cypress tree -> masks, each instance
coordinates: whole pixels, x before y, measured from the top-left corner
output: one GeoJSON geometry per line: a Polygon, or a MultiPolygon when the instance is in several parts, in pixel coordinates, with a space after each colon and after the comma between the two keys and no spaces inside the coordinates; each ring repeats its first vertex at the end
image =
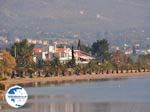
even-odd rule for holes
{"type": "Polygon", "coordinates": [[[71,65],[74,66],[75,66],[75,62],[74,51],[74,47],[72,45],[72,58],[71,63],[72,61],[71,65]]]}
{"type": "Polygon", "coordinates": [[[79,50],[81,50],[81,43],[79,38],[77,48],[79,50]]]}

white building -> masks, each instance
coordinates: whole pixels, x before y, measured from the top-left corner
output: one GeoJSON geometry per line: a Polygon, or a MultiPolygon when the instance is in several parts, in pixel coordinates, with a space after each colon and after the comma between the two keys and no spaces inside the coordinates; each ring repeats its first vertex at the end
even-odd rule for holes
{"type": "MultiPolygon", "coordinates": [[[[66,63],[72,59],[72,50],[70,48],[66,48],[66,46],[63,47],[65,48],[57,48],[56,45],[52,46],[51,44],[48,48],[42,51],[38,48],[37,48],[34,50],[35,54],[39,54],[35,56],[38,57],[36,58],[43,60],[52,60],[54,55],[58,57],[60,61],[60,62],[65,64],[66,63]]],[[[77,64],[86,64],[90,62],[90,60],[92,60],[95,58],[91,56],[87,53],[80,50],[74,50],[74,56],[77,64]]],[[[33,59],[36,60],[38,59],[33,59]]]]}

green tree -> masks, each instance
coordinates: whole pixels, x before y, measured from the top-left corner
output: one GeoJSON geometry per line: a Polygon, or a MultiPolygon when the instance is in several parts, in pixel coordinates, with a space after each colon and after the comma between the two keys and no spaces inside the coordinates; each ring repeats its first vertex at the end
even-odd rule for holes
{"type": "Polygon", "coordinates": [[[58,74],[60,70],[61,64],[58,57],[54,56],[53,60],[49,63],[51,64],[50,69],[56,74],[54,75],[58,75],[58,74]]]}
{"type": "Polygon", "coordinates": [[[104,69],[102,70],[108,70],[113,69],[113,67],[112,63],[108,62],[106,62],[102,64],[101,67],[102,68],[104,69]]]}
{"type": "Polygon", "coordinates": [[[16,58],[17,66],[18,69],[28,70],[31,69],[33,70],[35,68],[35,64],[33,60],[33,50],[34,46],[33,44],[29,44],[27,40],[26,39],[24,40],[19,43],[14,43],[14,44],[11,49],[11,54],[16,58]]]}
{"type": "Polygon", "coordinates": [[[55,67],[57,67],[61,65],[61,64],[58,57],[54,57],[52,61],[51,60],[51,65],[55,67]]]}
{"type": "Polygon", "coordinates": [[[148,55],[139,55],[138,60],[138,64],[145,68],[148,68],[149,70],[150,66],[150,54],[146,54],[148,55]]]}
{"type": "Polygon", "coordinates": [[[76,61],[75,63],[74,51],[74,48],[73,45],[71,51],[72,49],[72,56],[71,63],[72,65],[71,64],[72,67],[75,66],[76,61]]]}
{"type": "Polygon", "coordinates": [[[93,72],[98,70],[98,64],[97,60],[92,60],[85,66],[87,66],[87,70],[90,72],[93,72]]]}
{"type": "Polygon", "coordinates": [[[67,64],[66,63],[67,67],[71,68],[70,67],[72,68],[75,67],[76,63],[76,61],[74,55],[74,50],[73,45],[71,50],[72,52],[72,58],[67,64]]]}
{"type": "Polygon", "coordinates": [[[81,43],[79,38],[77,48],[79,51],[81,48],[81,43]]]}
{"type": "Polygon", "coordinates": [[[107,40],[105,39],[101,39],[103,40],[98,40],[92,44],[91,50],[93,55],[94,55],[103,62],[105,61],[103,60],[109,60],[109,55],[110,57],[109,52],[109,44],[107,40]]]}

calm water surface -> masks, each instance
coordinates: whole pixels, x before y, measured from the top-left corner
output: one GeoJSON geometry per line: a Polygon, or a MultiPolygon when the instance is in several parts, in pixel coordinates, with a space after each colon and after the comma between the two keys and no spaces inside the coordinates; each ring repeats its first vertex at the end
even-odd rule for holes
{"type": "Polygon", "coordinates": [[[26,105],[20,109],[17,110],[13,109],[7,105],[5,101],[0,101],[0,112],[150,112],[150,76],[145,76],[143,77],[133,77],[128,79],[114,80],[104,81],[82,82],[75,83],[69,84],[71,83],[58,84],[60,85],[53,84],[49,84],[36,87],[25,87],[29,95],[29,99],[26,105]]]}

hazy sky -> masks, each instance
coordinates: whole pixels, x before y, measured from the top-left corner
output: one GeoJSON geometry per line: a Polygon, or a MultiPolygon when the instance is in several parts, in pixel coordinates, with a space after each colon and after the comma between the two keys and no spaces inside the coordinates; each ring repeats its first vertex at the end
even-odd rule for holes
{"type": "MultiPolygon", "coordinates": [[[[52,25],[63,28],[86,29],[100,29],[113,30],[117,30],[129,28],[137,28],[150,27],[150,0],[0,0],[0,17],[6,16],[4,17],[10,19],[15,22],[13,23],[19,24],[20,22],[22,23],[27,21],[25,20],[30,20],[31,18],[48,19],[53,22],[50,24],[52,25]]],[[[0,19],[0,23],[5,20],[0,19]]]]}

